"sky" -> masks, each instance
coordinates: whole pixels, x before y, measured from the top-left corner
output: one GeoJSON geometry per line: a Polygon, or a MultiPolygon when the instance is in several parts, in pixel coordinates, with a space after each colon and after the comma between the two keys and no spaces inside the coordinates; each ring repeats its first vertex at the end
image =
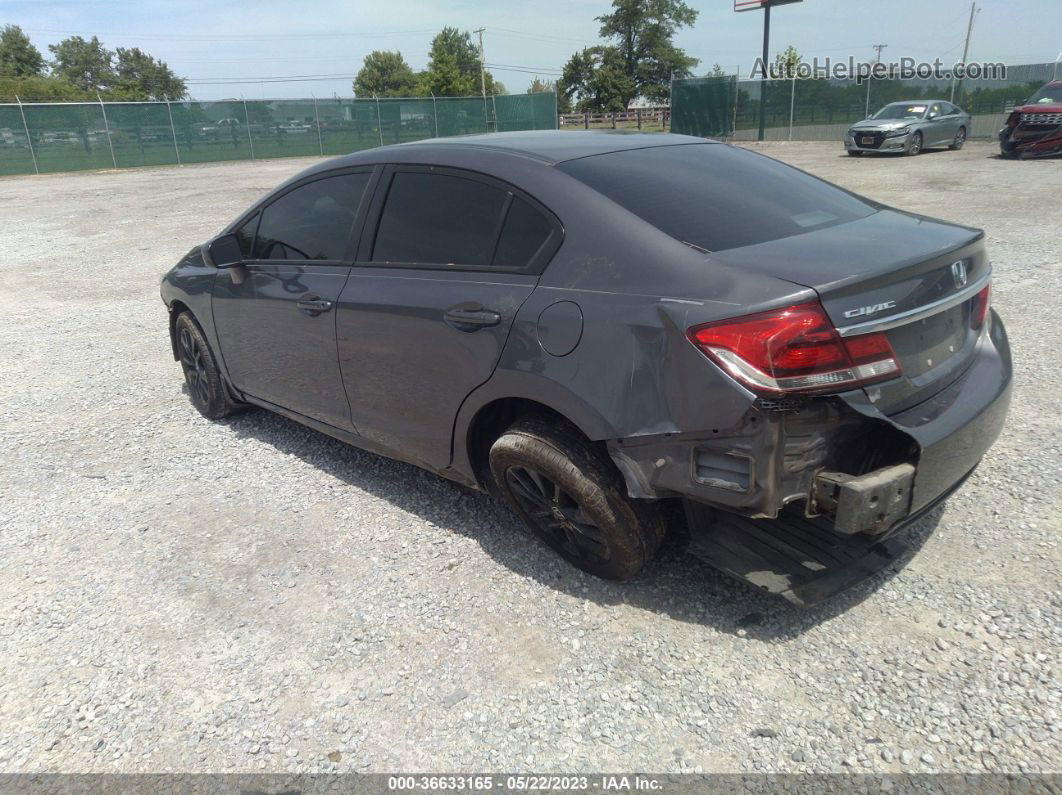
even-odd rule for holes
{"type": "MultiPolygon", "coordinates": [[[[399,50],[415,70],[424,69],[432,36],[446,24],[465,30],[484,28],[485,60],[510,92],[524,92],[534,77],[555,79],[572,52],[598,42],[596,17],[609,12],[608,0],[267,0],[0,0],[0,24],[19,24],[47,58],[47,46],[71,35],[98,36],[108,48],[136,46],[166,61],[177,74],[187,79],[191,96],[198,99],[352,96],[351,82],[366,54],[375,49],[399,50]]],[[[771,53],[793,46],[804,56],[874,60],[874,44],[887,44],[882,60],[941,58],[949,66],[961,57],[970,7],[969,0],[881,0],[871,3],[848,0],[806,0],[772,10],[771,53]]],[[[1062,49],[1062,0],[979,0],[968,61],[998,60],[1010,64],[1055,61],[1062,49]]],[[[677,34],[676,43],[701,62],[694,73],[705,74],[715,62],[746,77],[762,46],[763,12],[734,13],[732,0],[686,0],[700,12],[695,26],[677,34]]]]}

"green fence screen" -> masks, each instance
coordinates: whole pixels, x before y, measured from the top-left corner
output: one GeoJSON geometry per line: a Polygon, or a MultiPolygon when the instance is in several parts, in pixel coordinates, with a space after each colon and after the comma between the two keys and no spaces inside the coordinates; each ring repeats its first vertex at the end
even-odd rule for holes
{"type": "Polygon", "coordinates": [[[872,80],[859,85],[853,80],[828,80],[824,79],[740,80],[734,77],[712,77],[677,80],[672,83],[672,132],[692,135],[752,140],[758,137],[761,91],[765,94],[764,123],[766,140],[841,140],[848,127],[890,102],[933,98],[949,100],[954,89],[954,102],[973,116],[968,136],[974,138],[992,138],[1002,125],[1010,109],[1021,103],[1052,78],[1057,68],[1062,77],[1062,68],[1050,63],[1008,66],[1006,79],[950,81],[938,79],[910,80],[872,80]]]}
{"type": "Polygon", "coordinates": [[[265,101],[102,103],[48,103],[0,104],[0,175],[25,174],[297,156],[336,155],[378,146],[436,137],[502,131],[556,128],[556,97],[551,92],[490,97],[371,99],[296,99],[265,101]]]}

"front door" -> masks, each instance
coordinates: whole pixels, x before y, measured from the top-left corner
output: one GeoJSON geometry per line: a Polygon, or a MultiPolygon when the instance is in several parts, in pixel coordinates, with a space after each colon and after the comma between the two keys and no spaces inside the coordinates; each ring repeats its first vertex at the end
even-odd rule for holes
{"type": "Polygon", "coordinates": [[[357,171],[319,178],[297,186],[273,200],[236,232],[248,258],[240,265],[217,273],[212,305],[223,360],[234,386],[245,394],[345,430],[352,430],[347,402],[337,360],[335,308],[350,272],[351,234],[371,172],[357,171]]]}
{"type": "Polygon", "coordinates": [[[339,358],[354,425],[362,436],[375,441],[402,458],[439,469],[449,465],[453,424],[461,404],[470,392],[491,377],[518,309],[534,290],[540,272],[561,241],[560,225],[546,209],[502,184],[462,171],[403,166],[384,176],[355,267],[340,297],[337,315],[339,358]],[[371,224],[376,229],[375,238],[368,233],[371,224]]]}

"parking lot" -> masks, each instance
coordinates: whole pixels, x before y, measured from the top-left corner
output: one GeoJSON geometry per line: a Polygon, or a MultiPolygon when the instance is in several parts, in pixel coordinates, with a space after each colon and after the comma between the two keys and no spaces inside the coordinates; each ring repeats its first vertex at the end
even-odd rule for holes
{"type": "Polygon", "coordinates": [[[815,610],[802,610],[755,592],[669,547],[641,578],[623,585],[594,580],[532,544],[505,507],[420,470],[355,449],[261,410],[211,424],[192,409],[170,350],[158,284],[163,271],[267,190],[317,159],[295,159],[1,179],[3,267],[0,271],[0,714],[0,771],[819,771],[1058,771],[1061,757],[1059,667],[1062,642],[1062,411],[1062,212],[1058,192],[1062,161],[1001,161],[989,143],[972,142],[964,149],[896,159],[845,157],[840,144],[765,143],[757,149],[886,204],[985,229],[995,271],[993,303],[1007,325],[1015,360],[1015,395],[1005,434],[965,487],[914,531],[922,549],[904,565],[815,610]]]}

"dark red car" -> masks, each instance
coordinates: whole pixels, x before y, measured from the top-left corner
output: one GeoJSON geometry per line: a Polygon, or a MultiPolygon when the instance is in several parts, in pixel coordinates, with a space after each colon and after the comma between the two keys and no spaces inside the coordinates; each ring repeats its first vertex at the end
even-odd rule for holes
{"type": "Polygon", "coordinates": [[[1062,156],[1062,79],[1045,84],[1026,104],[1014,108],[999,135],[1002,158],[1030,158],[1062,156]]]}

